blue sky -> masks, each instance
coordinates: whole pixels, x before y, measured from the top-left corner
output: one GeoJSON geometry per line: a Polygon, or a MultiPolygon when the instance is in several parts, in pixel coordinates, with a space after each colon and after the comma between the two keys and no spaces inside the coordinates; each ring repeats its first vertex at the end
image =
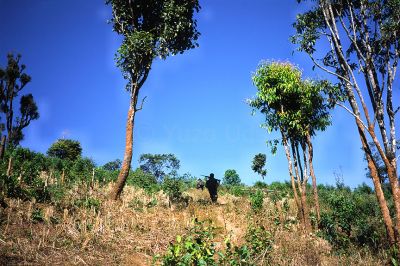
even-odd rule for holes
{"type": "MultiPolygon", "coordinates": [[[[275,137],[259,127],[263,117],[251,115],[251,110],[244,101],[255,94],[256,90],[251,81],[251,74],[262,59],[290,60],[302,68],[306,77],[323,77],[324,73],[312,72],[310,60],[303,54],[296,52],[288,37],[294,33],[291,25],[300,9],[295,0],[246,1],[202,0],[202,9],[198,16],[198,23],[201,36],[199,41],[200,47],[186,53],[155,62],[149,77],[141,92],[147,99],[143,109],[136,117],[133,167],[137,167],[137,157],[143,153],[174,153],[181,161],[181,173],[189,172],[196,176],[213,172],[221,179],[226,169],[236,169],[244,183],[250,184],[262,179],[251,171],[251,162],[254,155],[261,152],[267,154],[267,182],[288,180],[287,163],[281,147],[275,157],[271,155],[265,141],[275,137]]],[[[92,158],[100,165],[108,161],[123,157],[126,115],[128,107],[128,95],[124,89],[125,83],[119,70],[115,67],[114,56],[120,40],[106,21],[110,18],[110,11],[101,0],[0,0],[0,63],[4,67],[7,53],[11,51],[22,54],[22,62],[27,65],[27,71],[32,77],[32,82],[26,88],[26,92],[31,92],[37,100],[41,117],[27,128],[22,145],[43,153],[57,139],[63,137],[80,140],[85,155],[92,158]]],[[[353,187],[365,181],[369,183],[365,176],[365,165],[353,119],[343,110],[339,109],[333,112],[333,125],[326,132],[322,132],[314,139],[316,176],[320,183],[335,183],[335,172],[343,176],[345,183],[353,187]]]]}

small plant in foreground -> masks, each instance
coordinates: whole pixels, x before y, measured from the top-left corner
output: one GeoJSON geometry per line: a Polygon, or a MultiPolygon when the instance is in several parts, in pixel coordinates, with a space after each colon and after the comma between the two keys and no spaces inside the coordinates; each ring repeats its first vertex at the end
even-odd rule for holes
{"type": "Polygon", "coordinates": [[[177,236],[175,243],[170,245],[166,253],[162,258],[162,265],[175,265],[179,266],[188,265],[217,265],[214,259],[215,247],[212,241],[214,236],[214,232],[215,228],[210,221],[204,221],[202,222],[194,219],[192,228],[190,228],[189,233],[184,236],[177,236]]]}
{"type": "Polygon", "coordinates": [[[263,207],[264,195],[262,191],[261,190],[257,190],[257,191],[251,194],[250,197],[251,207],[254,212],[259,212],[262,208],[263,207]]]}

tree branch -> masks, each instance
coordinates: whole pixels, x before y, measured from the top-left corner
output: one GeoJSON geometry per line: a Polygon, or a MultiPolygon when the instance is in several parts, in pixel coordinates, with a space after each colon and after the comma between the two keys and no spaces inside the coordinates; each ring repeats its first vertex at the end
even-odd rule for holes
{"type": "Polygon", "coordinates": [[[347,82],[353,86],[353,83],[348,79],[343,76],[336,73],[323,66],[316,61],[314,57],[310,54],[308,54],[311,59],[316,66],[326,72],[337,77],[342,80],[343,80],[347,82]]]}
{"type": "Polygon", "coordinates": [[[147,97],[148,96],[146,96],[142,99],[141,104],[139,108],[136,108],[136,105],[135,108],[135,112],[142,110],[145,100],[147,97]]]}
{"type": "Polygon", "coordinates": [[[335,103],[339,106],[343,108],[349,113],[353,116],[359,121],[360,121],[360,122],[365,129],[368,130],[368,128],[365,124],[361,119],[359,116],[358,116],[347,107],[344,105],[340,103],[335,103]]]}

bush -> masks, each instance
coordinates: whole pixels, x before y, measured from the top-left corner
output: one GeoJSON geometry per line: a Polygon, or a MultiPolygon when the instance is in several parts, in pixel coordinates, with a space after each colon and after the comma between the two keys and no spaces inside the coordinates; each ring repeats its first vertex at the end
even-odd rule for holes
{"type": "Polygon", "coordinates": [[[70,173],[71,177],[70,176],[71,181],[79,181],[84,182],[87,184],[89,184],[91,180],[93,175],[93,171],[96,167],[94,162],[92,159],[88,158],[78,158],[72,164],[70,173]]]}
{"type": "Polygon", "coordinates": [[[134,171],[130,173],[127,182],[127,184],[132,185],[136,187],[144,189],[146,192],[150,194],[156,192],[160,190],[160,188],[158,185],[156,177],[149,173],[145,172],[139,168],[134,171]]]}
{"type": "Polygon", "coordinates": [[[91,209],[93,208],[97,213],[99,210],[101,205],[101,201],[99,199],[91,197],[86,197],[82,199],[78,199],[74,201],[74,205],[79,208],[84,208],[91,209]]]}
{"type": "Polygon", "coordinates": [[[210,221],[201,222],[196,219],[194,219],[192,226],[187,234],[183,237],[178,235],[175,243],[170,245],[165,255],[162,256],[162,265],[168,266],[169,265],[173,266],[178,265],[217,265],[214,259],[214,255],[216,252],[213,241],[215,227],[213,227],[210,221]]]}
{"type": "Polygon", "coordinates": [[[183,182],[180,180],[176,178],[165,177],[162,184],[162,190],[167,194],[171,201],[172,200],[178,200],[182,198],[182,194],[183,182]]]}
{"type": "Polygon", "coordinates": [[[239,176],[236,171],[232,169],[228,169],[227,171],[226,169],[223,180],[223,184],[228,185],[240,185],[241,181],[239,176]]]}
{"type": "Polygon", "coordinates": [[[265,182],[259,181],[257,181],[253,186],[254,188],[263,189],[267,189],[268,187],[268,186],[265,182]]]}
{"type": "Polygon", "coordinates": [[[155,262],[160,258],[163,265],[167,266],[172,265],[208,265],[212,266],[221,265],[234,265],[232,266],[255,265],[261,261],[268,262],[268,258],[273,246],[272,235],[262,227],[249,227],[245,238],[246,242],[243,246],[232,246],[229,238],[225,239],[225,250],[217,251],[214,242],[214,233],[216,228],[212,225],[210,221],[199,221],[194,218],[192,226],[187,234],[183,236],[177,236],[175,243],[170,244],[166,253],[162,256],[155,256],[155,262]]]}
{"type": "Polygon", "coordinates": [[[256,192],[255,192],[250,195],[250,199],[251,207],[254,212],[258,212],[262,209],[263,205],[264,197],[264,193],[260,190],[256,190],[256,192]]]}
{"type": "Polygon", "coordinates": [[[371,191],[369,187],[364,185],[357,187],[353,193],[346,187],[334,190],[327,193],[320,194],[320,200],[321,206],[324,206],[321,216],[321,220],[319,226],[321,230],[322,236],[326,239],[338,249],[346,249],[351,244],[362,246],[368,246],[375,249],[386,244],[385,231],[383,224],[380,218],[380,211],[374,194],[370,194],[371,191]]]}
{"type": "Polygon", "coordinates": [[[235,196],[238,197],[245,196],[249,194],[248,190],[242,185],[237,185],[233,186],[227,186],[227,189],[230,194],[235,196]]]}

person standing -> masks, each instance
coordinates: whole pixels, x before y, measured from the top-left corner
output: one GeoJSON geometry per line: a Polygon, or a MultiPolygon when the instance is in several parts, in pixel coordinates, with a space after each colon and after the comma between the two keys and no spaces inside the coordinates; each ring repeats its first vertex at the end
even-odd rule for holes
{"type": "Polygon", "coordinates": [[[220,180],[215,178],[213,173],[210,173],[210,174],[207,178],[206,184],[205,185],[209,192],[212,202],[217,202],[218,196],[217,192],[219,184],[220,184],[220,180]]]}

